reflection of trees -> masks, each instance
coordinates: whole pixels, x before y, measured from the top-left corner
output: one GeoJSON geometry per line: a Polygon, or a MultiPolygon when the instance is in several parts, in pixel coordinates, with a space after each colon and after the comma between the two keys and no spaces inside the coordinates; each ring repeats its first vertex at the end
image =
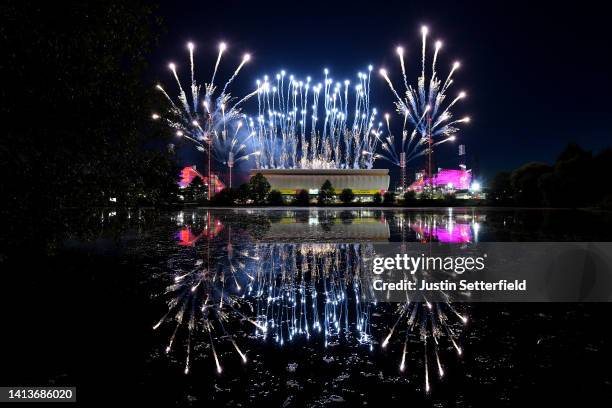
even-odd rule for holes
{"type": "Polygon", "coordinates": [[[341,220],[344,224],[351,224],[355,217],[354,211],[349,211],[345,210],[341,212],[340,212],[339,216],[341,220]]]}

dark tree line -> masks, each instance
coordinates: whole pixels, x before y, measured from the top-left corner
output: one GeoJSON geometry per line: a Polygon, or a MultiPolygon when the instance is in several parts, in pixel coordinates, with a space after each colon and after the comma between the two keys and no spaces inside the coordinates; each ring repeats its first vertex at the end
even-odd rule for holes
{"type": "MultiPolygon", "coordinates": [[[[309,191],[304,189],[296,191],[292,200],[286,200],[280,191],[276,190],[271,190],[271,186],[267,180],[261,173],[258,173],[250,179],[248,183],[242,184],[238,189],[226,188],[221,191],[212,198],[211,204],[216,205],[252,204],[259,205],[267,204],[277,206],[288,204],[296,206],[308,206],[312,204],[309,191]]],[[[348,188],[343,189],[338,196],[336,190],[329,180],[325,180],[317,192],[316,203],[319,206],[327,206],[336,204],[337,198],[343,205],[352,205],[356,197],[352,189],[348,188]]],[[[383,204],[388,206],[392,206],[396,204],[396,196],[391,192],[387,191],[383,196],[378,192],[372,196],[372,204],[377,205],[383,204]]],[[[194,187],[193,183],[188,189],[190,192],[199,187],[194,187]]],[[[415,200],[414,194],[408,194],[409,199],[415,200]]],[[[208,203],[204,198],[199,203],[204,204],[208,203]]]]}
{"type": "Polygon", "coordinates": [[[160,25],[150,6],[136,2],[107,1],[103,2],[31,2],[10,1],[0,4],[0,47],[4,51],[0,67],[4,85],[0,88],[2,103],[2,137],[0,141],[0,163],[2,207],[2,218],[11,225],[16,220],[31,217],[50,220],[60,209],[114,204],[119,205],[156,204],[173,201],[176,190],[175,178],[178,172],[163,136],[150,122],[151,105],[159,106],[158,97],[145,77],[147,55],[156,43],[160,25]]]}
{"type": "Polygon", "coordinates": [[[564,150],[553,165],[535,162],[528,163],[511,172],[499,172],[490,183],[488,197],[492,204],[507,205],[558,207],[597,207],[612,208],[612,184],[609,179],[612,174],[612,149],[608,148],[596,154],[585,150],[576,144],[570,144],[564,150]]]}
{"type": "MultiPolygon", "coordinates": [[[[268,203],[273,204],[282,204],[282,197],[278,191],[272,191],[269,182],[260,172],[250,178],[248,183],[241,184],[238,188],[232,188],[226,187],[212,197],[211,204],[216,205],[224,205],[245,204],[249,202],[256,205],[260,205],[268,203]]],[[[200,203],[207,203],[203,199],[200,203]]]]}

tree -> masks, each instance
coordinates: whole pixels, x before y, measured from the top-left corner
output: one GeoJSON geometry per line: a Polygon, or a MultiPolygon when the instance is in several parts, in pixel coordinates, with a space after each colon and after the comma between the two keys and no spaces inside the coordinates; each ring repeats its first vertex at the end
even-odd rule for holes
{"type": "Polygon", "coordinates": [[[293,205],[302,206],[308,206],[310,203],[310,196],[308,191],[306,190],[299,190],[296,194],[293,201],[293,205]]]}
{"type": "Polygon", "coordinates": [[[237,191],[237,195],[236,199],[239,203],[244,204],[246,204],[250,198],[250,187],[248,183],[244,183],[239,186],[239,187],[237,191]]]}
{"type": "Polygon", "coordinates": [[[343,189],[340,195],[340,199],[342,203],[347,204],[351,203],[354,199],[355,198],[355,194],[353,193],[352,189],[348,188],[344,188],[346,189],[343,189]]]}
{"type": "Polygon", "coordinates": [[[382,197],[380,193],[378,192],[373,195],[372,200],[373,204],[380,204],[382,201],[382,197]]]}
{"type": "Polygon", "coordinates": [[[403,198],[404,204],[414,204],[416,201],[416,192],[412,190],[408,190],[403,194],[403,198]]]}
{"type": "Polygon", "coordinates": [[[516,204],[526,206],[539,206],[543,204],[543,197],[539,182],[541,176],[552,171],[552,167],[544,163],[531,162],[533,163],[528,163],[515,170],[511,175],[511,183],[514,194],[514,200],[516,204]]]}
{"type": "Polygon", "coordinates": [[[598,205],[612,194],[612,183],[601,182],[604,175],[612,173],[612,150],[608,148],[595,155],[590,151],[586,151],[576,144],[570,142],[558,157],[553,166],[542,163],[527,163],[510,173],[504,172],[499,172],[491,182],[488,196],[493,203],[512,203],[525,206],[573,207],[585,207],[598,205]]]}
{"type": "Polygon", "coordinates": [[[7,226],[2,225],[3,235],[15,242],[17,236],[27,239],[30,232],[42,244],[40,237],[52,239],[66,228],[60,220],[63,208],[108,205],[110,197],[117,198],[117,206],[135,205],[142,200],[153,202],[176,181],[174,171],[151,173],[149,165],[172,168],[172,156],[162,149],[151,148],[168,145],[171,135],[149,121],[151,112],[166,104],[147,79],[149,53],[157,41],[160,21],[153,12],[153,8],[143,2],[127,2],[111,0],[107,2],[62,3],[48,2],[37,3],[12,1],[0,3],[0,48],[4,50],[0,70],[3,78],[12,78],[1,89],[3,103],[0,108],[4,132],[0,140],[0,195],[5,203],[0,210],[0,219],[9,221],[7,226]],[[26,220],[36,220],[35,225],[26,225],[26,220]],[[160,155],[156,158],[148,154],[153,151],[160,155]]]}
{"type": "Polygon", "coordinates": [[[267,199],[269,204],[279,206],[284,205],[284,200],[282,195],[280,191],[276,190],[272,190],[268,195],[267,199]]]}
{"type": "MultiPolygon", "coordinates": [[[[593,174],[603,175],[612,174],[612,148],[606,148],[594,157],[593,170],[593,174]]],[[[597,189],[592,190],[597,192],[599,196],[595,198],[593,204],[598,205],[603,208],[612,209],[612,183],[603,183],[603,185],[600,184],[597,189]]]]}
{"type": "Polygon", "coordinates": [[[490,184],[488,194],[488,198],[492,203],[497,204],[507,204],[511,202],[513,195],[513,190],[511,182],[511,173],[502,171],[496,174],[490,184]]]}
{"type": "Polygon", "coordinates": [[[10,152],[18,151],[22,165],[9,164],[13,172],[25,171],[31,176],[43,174],[37,185],[22,182],[36,193],[38,203],[56,207],[98,205],[106,205],[110,195],[117,197],[119,205],[129,205],[140,196],[139,188],[145,185],[142,179],[147,176],[145,144],[163,141],[164,137],[150,122],[150,114],[158,99],[149,83],[143,81],[149,51],[158,38],[155,32],[158,25],[150,7],[143,4],[112,1],[105,4],[95,2],[55,4],[29,4],[17,2],[3,3],[0,13],[3,17],[1,45],[7,52],[2,68],[2,76],[16,80],[3,89],[3,99],[13,101],[2,108],[3,116],[26,118],[36,116],[37,120],[6,121],[0,151],[8,144],[10,152]],[[31,61],[45,61],[43,69],[31,61]]]}
{"type": "Polygon", "coordinates": [[[271,187],[269,183],[265,177],[260,173],[258,173],[252,177],[249,182],[249,197],[253,200],[254,204],[260,205],[265,203],[267,196],[270,191],[271,187]]]}
{"type": "Polygon", "coordinates": [[[237,195],[237,190],[232,188],[226,187],[212,197],[211,201],[214,205],[225,206],[230,206],[234,205],[237,195]]]}
{"type": "Polygon", "coordinates": [[[448,192],[443,194],[444,205],[452,206],[457,204],[457,202],[455,194],[452,192],[448,192]]]}
{"type": "Polygon", "coordinates": [[[588,205],[594,203],[600,195],[601,187],[601,183],[596,178],[599,173],[594,171],[594,167],[595,161],[591,152],[583,150],[580,146],[570,143],[562,152],[555,163],[552,172],[545,174],[540,177],[539,184],[541,191],[544,205],[555,207],[578,207],[588,205]]]}
{"type": "Polygon", "coordinates": [[[386,205],[393,205],[395,202],[395,197],[394,193],[390,191],[386,191],[383,196],[383,203],[386,205]]]}
{"type": "Polygon", "coordinates": [[[335,191],[330,181],[326,180],[323,184],[319,190],[318,195],[318,205],[327,205],[333,203],[335,191]]]}
{"type": "Polygon", "coordinates": [[[207,200],[207,188],[200,177],[197,176],[193,178],[190,184],[186,189],[187,195],[186,199],[189,201],[200,202],[207,200]]]}
{"type": "Polygon", "coordinates": [[[155,206],[172,204],[178,202],[179,186],[177,180],[169,175],[179,174],[179,167],[170,156],[165,153],[154,151],[150,151],[144,155],[142,164],[147,171],[143,171],[142,177],[135,179],[134,189],[134,193],[137,197],[137,205],[146,206],[155,206]]]}

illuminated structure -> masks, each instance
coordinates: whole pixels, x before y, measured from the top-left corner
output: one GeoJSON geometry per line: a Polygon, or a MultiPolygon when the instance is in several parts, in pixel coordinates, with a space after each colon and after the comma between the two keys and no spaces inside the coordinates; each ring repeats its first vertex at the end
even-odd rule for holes
{"type": "Polygon", "coordinates": [[[328,179],[331,183],[337,195],[341,193],[343,189],[351,189],[356,196],[371,196],[377,193],[383,193],[388,190],[390,178],[387,169],[255,169],[250,172],[251,177],[259,172],[267,179],[271,186],[271,189],[280,191],[284,195],[294,195],[301,190],[306,190],[312,195],[316,195],[323,184],[328,179]]]}
{"type": "MultiPolygon", "coordinates": [[[[190,185],[194,178],[199,177],[202,181],[204,185],[208,188],[209,182],[209,178],[205,176],[198,172],[195,165],[193,166],[187,166],[182,169],[180,176],[179,187],[184,189],[190,185]]],[[[210,178],[211,178],[213,186],[213,190],[215,194],[221,191],[226,187],[224,183],[219,179],[217,175],[212,174],[210,178]]]]}
{"type": "Polygon", "coordinates": [[[424,177],[423,173],[417,173],[416,181],[409,186],[408,189],[417,192],[421,192],[432,185],[434,189],[447,190],[467,190],[470,188],[472,176],[471,170],[459,169],[461,170],[451,169],[441,169],[432,178],[424,177]]]}

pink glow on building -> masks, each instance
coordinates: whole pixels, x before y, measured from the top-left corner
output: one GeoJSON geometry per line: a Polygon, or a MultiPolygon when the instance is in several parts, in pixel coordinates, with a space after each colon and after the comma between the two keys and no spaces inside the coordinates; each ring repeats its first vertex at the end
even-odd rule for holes
{"type": "Polygon", "coordinates": [[[439,187],[450,187],[456,190],[465,190],[469,189],[471,181],[471,171],[467,170],[441,169],[433,178],[433,182],[432,184],[429,178],[423,178],[414,182],[409,188],[411,190],[418,191],[422,191],[424,187],[433,184],[434,188],[439,187]]]}
{"type": "Polygon", "coordinates": [[[428,241],[433,241],[447,243],[466,243],[472,241],[472,233],[470,224],[458,223],[450,224],[444,226],[428,227],[421,224],[414,224],[410,226],[415,232],[428,241]]]}
{"type": "Polygon", "coordinates": [[[194,246],[196,242],[200,239],[203,234],[201,234],[197,236],[193,234],[190,228],[186,227],[180,230],[177,235],[177,238],[179,242],[179,245],[184,246],[194,246]]]}
{"type": "MultiPolygon", "coordinates": [[[[203,175],[196,170],[195,166],[187,166],[182,169],[180,176],[179,186],[182,188],[189,186],[195,177],[200,177],[205,185],[208,185],[208,177],[203,175]]],[[[214,187],[214,192],[217,193],[224,189],[226,187],[223,182],[219,179],[217,175],[213,174],[212,177],[215,188],[214,187]]]]}
{"type": "Polygon", "coordinates": [[[215,220],[209,224],[211,225],[206,225],[202,231],[197,235],[195,235],[190,227],[184,227],[177,233],[176,237],[179,245],[184,246],[194,246],[201,238],[206,237],[213,238],[220,234],[224,227],[224,226],[219,220],[215,220]]]}

